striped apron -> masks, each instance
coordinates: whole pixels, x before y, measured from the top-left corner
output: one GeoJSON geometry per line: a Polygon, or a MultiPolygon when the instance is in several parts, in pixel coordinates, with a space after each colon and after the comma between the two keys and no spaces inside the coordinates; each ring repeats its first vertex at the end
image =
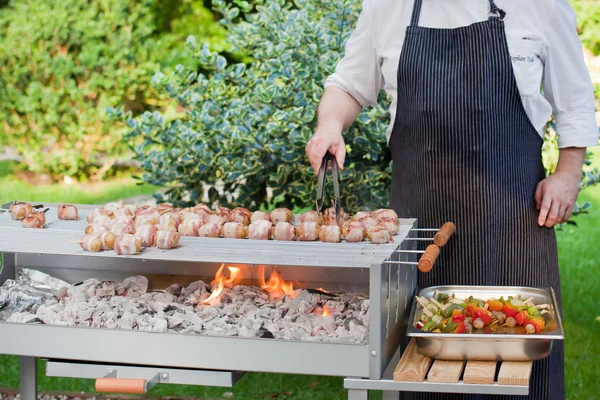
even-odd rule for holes
{"type": "MultiPolygon", "coordinates": [[[[538,182],[546,177],[541,155],[543,141],[531,123],[522,103],[512,66],[505,34],[503,18],[505,14],[490,0],[490,16],[488,20],[455,29],[436,29],[417,26],[423,0],[416,0],[410,25],[407,30],[397,72],[398,92],[396,116],[390,141],[393,163],[391,205],[401,217],[416,217],[420,227],[440,227],[446,220],[456,223],[456,234],[444,248],[434,268],[428,273],[419,273],[419,285],[423,287],[448,284],[465,285],[503,285],[553,287],[560,299],[560,287],[555,230],[538,226],[534,195],[538,182]]],[[[562,342],[558,341],[549,357],[533,364],[529,399],[564,399],[563,352],[562,342]]],[[[445,395],[403,393],[405,399],[483,399],[488,396],[445,395]]],[[[494,400],[511,397],[491,396],[494,400]]]]}

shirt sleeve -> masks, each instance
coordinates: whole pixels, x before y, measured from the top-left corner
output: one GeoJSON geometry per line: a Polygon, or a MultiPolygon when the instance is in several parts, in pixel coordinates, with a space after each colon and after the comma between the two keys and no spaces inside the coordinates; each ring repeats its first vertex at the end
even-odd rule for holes
{"type": "Polygon", "coordinates": [[[373,12],[369,0],[363,0],[362,10],[359,16],[355,29],[349,38],[345,46],[345,54],[336,66],[335,72],[326,79],[324,87],[335,86],[347,92],[364,108],[368,105],[375,106],[382,86],[382,79],[381,66],[374,45],[371,19],[373,12]]]}
{"type": "Polygon", "coordinates": [[[584,61],[581,45],[576,29],[576,15],[567,0],[554,0],[546,31],[548,46],[548,51],[543,79],[544,95],[551,105],[555,116],[559,148],[574,147],[586,147],[598,145],[599,134],[595,111],[594,91],[590,76],[584,61]]]}

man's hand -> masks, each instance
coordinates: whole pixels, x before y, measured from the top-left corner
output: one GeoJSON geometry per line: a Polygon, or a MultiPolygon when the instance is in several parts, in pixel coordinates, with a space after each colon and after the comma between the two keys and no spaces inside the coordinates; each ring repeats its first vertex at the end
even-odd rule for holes
{"type": "Polygon", "coordinates": [[[578,174],[566,173],[557,172],[543,180],[539,183],[535,194],[536,206],[540,212],[538,220],[538,224],[549,228],[555,225],[568,221],[572,213],[578,194],[578,189],[579,179],[578,174]]]}
{"type": "Polygon", "coordinates": [[[330,126],[324,125],[317,127],[316,131],[307,144],[305,151],[316,174],[319,172],[326,152],[329,151],[334,155],[340,170],[344,169],[343,168],[346,152],[345,144],[342,134],[342,126],[330,126]]]}

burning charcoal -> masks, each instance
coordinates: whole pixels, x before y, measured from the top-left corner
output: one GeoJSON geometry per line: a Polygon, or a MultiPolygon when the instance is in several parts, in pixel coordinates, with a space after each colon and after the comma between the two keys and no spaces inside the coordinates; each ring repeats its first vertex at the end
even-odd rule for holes
{"type": "Polygon", "coordinates": [[[165,292],[171,294],[175,296],[179,296],[181,293],[184,287],[181,285],[176,283],[171,285],[165,289],[165,292]]]}
{"type": "Polygon", "coordinates": [[[119,319],[117,323],[117,328],[122,329],[132,330],[136,320],[136,316],[133,314],[129,312],[125,312],[119,319]]]}
{"type": "Polygon", "coordinates": [[[207,306],[200,306],[202,307],[196,309],[196,315],[205,322],[210,321],[217,317],[218,315],[218,311],[211,307],[207,306]]]}
{"type": "Polygon", "coordinates": [[[208,286],[205,281],[199,280],[191,283],[185,288],[182,289],[178,299],[179,302],[182,302],[189,296],[193,293],[199,293],[199,294],[203,293],[207,291],[208,286]]]}
{"type": "Polygon", "coordinates": [[[115,283],[110,281],[105,281],[97,284],[95,288],[95,296],[101,297],[106,296],[114,296],[115,294],[115,283]]]}
{"type": "Polygon", "coordinates": [[[151,330],[153,332],[165,332],[167,331],[168,323],[166,319],[157,317],[154,317],[153,322],[154,320],[154,324],[151,330]]]}
{"type": "Polygon", "coordinates": [[[138,276],[140,275],[131,277],[125,279],[121,284],[117,285],[116,293],[121,296],[132,297],[139,297],[143,294],[147,292],[148,286],[148,280],[145,276],[138,276]]]}

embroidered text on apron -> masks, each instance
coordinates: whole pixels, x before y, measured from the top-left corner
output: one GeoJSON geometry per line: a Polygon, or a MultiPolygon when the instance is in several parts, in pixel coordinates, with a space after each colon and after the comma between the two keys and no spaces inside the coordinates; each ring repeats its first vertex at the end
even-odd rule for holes
{"type": "MultiPolygon", "coordinates": [[[[479,285],[552,286],[560,297],[557,252],[554,230],[538,226],[534,198],[536,186],[545,176],[541,155],[542,140],[529,120],[522,103],[512,67],[503,22],[504,12],[489,0],[492,16],[486,21],[455,29],[426,28],[417,26],[423,0],[416,0],[411,23],[407,30],[398,68],[398,96],[396,116],[390,141],[393,163],[391,205],[401,217],[416,217],[421,227],[438,227],[448,220],[456,223],[456,233],[444,248],[432,271],[418,276],[420,287],[450,284],[479,285]]],[[[534,362],[529,399],[564,399],[563,356],[562,342],[557,342],[550,357],[534,362]]],[[[473,399],[487,397],[467,395],[403,393],[405,399],[473,399]]],[[[494,400],[511,397],[491,396],[494,400]]]]}

